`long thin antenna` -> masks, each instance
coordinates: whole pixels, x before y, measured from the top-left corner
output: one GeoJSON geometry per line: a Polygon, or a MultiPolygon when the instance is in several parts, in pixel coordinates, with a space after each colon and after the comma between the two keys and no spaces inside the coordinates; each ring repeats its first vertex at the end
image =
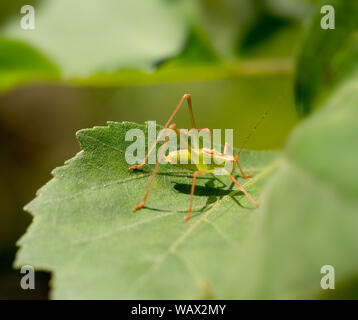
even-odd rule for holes
{"type": "Polygon", "coordinates": [[[236,160],[245,146],[257,128],[270,112],[274,107],[278,105],[278,103],[282,100],[283,96],[282,94],[277,100],[272,103],[259,120],[251,130],[249,134],[244,140],[239,150],[239,151],[235,157],[235,161],[236,160]]]}

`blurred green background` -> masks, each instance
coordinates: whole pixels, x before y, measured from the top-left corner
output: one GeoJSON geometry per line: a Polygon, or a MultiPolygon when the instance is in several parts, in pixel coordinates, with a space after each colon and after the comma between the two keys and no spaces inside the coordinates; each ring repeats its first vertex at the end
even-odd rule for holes
{"type": "MultiPolygon", "coordinates": [[[[51,171],[80,150],[74,134],[78,129],[103,125],[108,121],[130,121],[141,123],[152,119],[163,125],[183,94],[192,93],[195,119],[199,127],[234,128],[236,147],[270,105],[282,95],[282,99],[247,145],[251,149],[277,149],[282,147],[290,131],[298,120],[294,106],[293,85],[295,61],[306,23],[310,19],[315,3],[307,0],[224,0],[80,0],[73,2],[66,0],[26,1],[13,0],[0,3],[0,169],[1,173],[0,190],[1,205],[0,226],[0,299],[47,298],[49,274],[39,272],[36,279],[36,291],[21,291],[19,284],[21,276],[18,270],[11,269],[16,249],[15,242],[25,231],[32,218],[21,209],[35,196],[35,191],[51,178],[51,171]],[[35,30],[22,30],[20,8],[27,3],[35,7],[35,30]]],[[[182,109],[175,121],[179,127],[188,128],[190,116],[182,109]]]]}

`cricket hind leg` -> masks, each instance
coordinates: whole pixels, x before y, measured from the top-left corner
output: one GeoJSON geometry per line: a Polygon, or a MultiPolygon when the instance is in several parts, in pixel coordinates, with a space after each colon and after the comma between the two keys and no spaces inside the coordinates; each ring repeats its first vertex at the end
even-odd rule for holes
{"type": "MultiPolygon", "coordinates": [[[[235,161],[236,161],[237,166],[243,178],[246,179],[252,176],[250,175],[252,174],[245,174],[242,169],[239,163],[238,158],[239,157],[235,157],[234,160],[235,161]]],[[[229,151],[231,153],[228,155],[233,155],[233,150],[229,143],[226,142],[224,148],[224,154],[228,154],[229,151]]]]}
{"type": "Polygon", "coordinates": [[[238,186],[239,190],[243,192],[245,196],[249,199],[256,208],[259,208],[259,205],[250,195],[239,183],[232,175],[229,175],[230,180],[236,184],[238,186]]]}
{"type": "Polygon", "coordinates": [[[189,205],[188,214],[184,219],[186,222],[190,219],[192,210],[192,206],[194,193],[195,189],[196,179],[198,175],[202,174],[203,175],[208,173],[204,171],[195,171],[193,177],[191,190],[190,197],[190,201],[189,205]]]}
{"type": "MultiPolygon", "coordinates": [[[[192,108],[191,95],[189,94],[184,94],[180,101],[169,118],[163,129],[163,130],[168,128],[172,120],[182,105],[185,100],[187,100],[190,117],[192,128],[196,127],[193,113],[192,108]]],[[[155,148],[161,137],[161,134],[160,134],[150,149],[145,157],[145,158],[141,164],[132,166],[127,170],[134,170],[142,168],[145,164],[149,156],[153,151],[155,148]]],[[[163,132],[162,130],[161,133],[163,132]]]]}

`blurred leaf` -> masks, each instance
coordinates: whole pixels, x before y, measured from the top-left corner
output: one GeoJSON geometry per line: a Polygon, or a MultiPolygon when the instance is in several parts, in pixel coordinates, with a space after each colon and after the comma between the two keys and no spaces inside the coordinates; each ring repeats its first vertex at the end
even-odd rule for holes
{"type": "MultiPolygon", "coordinates": [[[[199,0],[194,2],[198,4],[197,14],[194,15],[194,24],[202,28],[218,54],[227,60],[236,59],[239,51],[241,54],[248,44],[261,44],[261,42],[268,43],[275,31],[283,31],[291,23],[297,24],[309,16],[312,7],[304,0],[241,0],[199,0]]],[[[282,43],[281,50],[286,51],[291,47],[290,43],[282,43]]]]}
{"type": "Polygon", "coordinates": [[[176,56],[162,62],[161,65],[173,67],[174,66],[179,67],[179,66],[183,67],[195,64],[200,65],[211,64],[220,62],[221,59],[204,32],[197,26],[192,28],[188,35],[186,42],[182,51],[176,56]]]}
{"type": "Polygon", "coordinates": [[[338,297],[353,298],[352,287],[358,274],[358,257],[356,253],[358,240],[358,172],[356,168],[358,157],[358,150],[352,144],[358,137],[358,75],[354,78],[346,81],[326,103],[324,107],[298,125],[288,140],[282,165],[262,196],[264,200],[260,219],[257,224],[256,229],[248,238],[245,258],[244,275],[245,279],[241,278],[233,284],[241,287],[241,297],[280,298],[291,298],[338,297]],[[335,269],[337,296],[334,289],[324,293],[320,286],[322,275],[320,271],[323,265],[332,265],[335,269]]]}
{"type": "Polygon", "coordinates": [[[190,3],[186,1],[178,1],[144,0],[138,1],[124,0],[120,1],[112,0],[99,1],[95,0],[78,0],[74,6],[71,0],[48,0],[35,7],[36,26],[35,30],[21,30],[18,19],[13,21],[3,28],[3,34],[10,37],[21,39],[42,51],[59,66],[65,76],[84,76],[103,70],[113,71],[119,68],[150,68],[156,60],[176,54],[180,51],[188,26],[188,21],[186,11],[190,3]]]}
{"type": "Polygon", "coordinates": [[[301,43],[302,28],[301,24],[291,22],[291,21],[271,16],[262,16],[260,20],[250,30],[243,40],[238,49],[240,57],[261,58],[266,58],[295,57],[297,51],[301,43]]]}
{"type": "Polygon", "coordinates": [[[206,82],[222,80],[239,80],[243,78],[266,77],[284,77],[291,78],[294,67],[294,63],[292,59],[243,59],[238,62],[222,62],[214,64],[196,63],[191,63],[190,57],[184,57],[174,58],[164,63],[162,67],[153,72],[140,70],[126,69],[122,69],[117,72],[103,72],[97,73],[85,78],[74,78],[69,82],[78,85],[99,87],[124,86],[138,86],[146,84],[181,83],[206,82]],[[184,61],[188,61],[187,65],[184,61]]]}
{"type": "Polygon", "coordinates": [[[291,1],[283,0],[264,0],[265,4],[266,10],[271,13],[285,18],[289,18],[297,20],[301,20],[307,17],[310,13],[312,9],[310,2],[314,2],[318,0],[289,0],[291,1]]]}
{"type": "Polygon", "coordinates": [[[0,38],[0,92],[30,80],[34,82],[38,80],[44,81],[45,80],[49,81],[58,79],[60,75],[58,69],[44,56],[39,52],[27,44],[20,41],[11,40],[4,38],[0,38]]]}
{"type": "MultiPolygon", "coordinates": [[[[282,35],[270,37],[270,41],[259,42],[253,54],[246,52],[244,59],[237,64],[233,52],[224,55],[216,46],[221,42],[215,38],[230,40],[230,50],[237,45],[237,33],[243,34],[247,31],[252,9],[248,2],[227,0],[223,6],[215,2],[167,1],[147,0],[141,10],[137,10],[138,5],[128,1],[117,2],[107,1],[105,6],[92,0],[85,5],[72,8],[72,3],[66,0],[60,2],[51,0],[44,3],[35,2],[36,30],[22,30],[19,26],[19,19],[14,20],[3,29],[3,33],[13,37],[22,39],[41,50],[58,65],[65,80],[71,84],[87,86],[128,86],[148,84],[229,79],[249,74],[291,74],[293,61],[271,60],[267,58],[279,58],[283,56],[265,52],[287,52],[285,41],[296,42],[297,29],[285,34],[283,39],[282,35]],[[197,16],[208,15],[212,24],[224,22],[223,30],[216,28],[218,35],[214,37],[197,16]],[[226,39],[226,28],[231,28],[235,35],[226,39]],[[258,61],[251,61],[253,57],[260,57],[258,61]],[[229,62],[222,57],[234,58],[229,62]],[[67,24],[62,23],[65,16],[67,24]],[[269,50],[273,42],[274,49],[269,50]],[[264,53],[257,55],[257,50],[264,53]],[[139,19],[142,14],[147,17],[139,19]],[[156,14],[149,14],[153,10],[156,14]],[[174,49],[167,50],[169,46],[174,49]],[[71,11],[66,7],[71,6],[71,11]],[[241,24],[246,25],[242,29],[241,24]]],[[[18,83],[49,80],[39,74],[35,77],[28,76],[18,83]]],[[[293,54],[285,54],[284,58],[291,58],[293,54]]],[[[11,78],[2,81],[13,82],[11,78]]]]}
{"type": "Polygon", "coordinates": [[[358,64],[358,1],[350,1],[330,0],[323,3],[330,4],[335,8],[335,30],[323,30],[320,23],[323,16],[320,12],[321,7],[317,7],[317,13],[308,30],[297,64],[296,87],[296,97],[298,113],[301,115],[307,115],[311,110],[315,104],[325,96],[330,93],[330,89],[349,73],[353,72],[358,64]]]}
{"type": "MultiPolygon", "coordinates": [[[[125,132],[132,128],[146,128],[130,123],[110,123],[108,127],[101,127],[79,131],[78,135],[83,151],[64,166],[54,171],[54,179],[41,189],[36,199],[25,208],[34,214],[34,221],[28,232],[21,240],[21,249],[16,262],[17,266],[29,263],[39,269],[51,270],[55,272],[53,298],[191,298],[214,294],[218,297],[221,273],[210,257],[214,256],[222,263],[235,252],[235,248],[247,231],[247,225],[256,215],[256,211],[243,195],[233,188],[230,184],[226,186],[212,177],[199,177],[195,195],[193,217],[187,224],[182,221],[187,212],[192,174],[169,165],[163,166],[154,183],[146,208],[134,214],[131,209],[142,200],[153,166],[146,166],[144,172],[130,173],[124,157],[125,149],[130,143],[124,141],[125,132]],[[187,261],[185,256],[196,252],[196,259],[187,261]],[[220,231],[221,227],[230,228],[223,235],[220,231]]],[[[258,198],[264,183],[275,167],[272,163],[277,154],[269,152],[243,152],[242,164],[255,177],[244,184],[254,197],[258,198]]]]}
{"type": "MultiPolygon", "coordinates": [[[[280,48],[276,52],[276,57],[285,55],[284,53],[295,48],[297,41],[297,33],[300,34],[298,28],[292,34],[292,25],[298,26],[302,21],[310,16],[312,8],[306,0],[290,0],[292,1],[281,0],[198,0],[199,7],[195,22],[199,26],[203,29],[218,54],[227,60],[232,60],[237,58],[239,52],[239,57],[245,52],[247,56],[247,49],[257,45],[262,49],[261,56],[266,53],[266,46],[271,46],[271,40],[275,40],[275,34],[280,33],[285,34],[287,42],[280,43],[280,48]],[[284,33],[288,28],[290,35],[284,33]]],[[[277,46],[277,41],[273,44],[277,46]]]]}
{"type": "Polygon", "coordinates": [[[198,0],[193,2],[196,4],[197,12],[193,18],[194,19],[193,24],[200,26],[204,31],[218,54],[222,57],[230,60],[236,57],[235,51],[236,47],[250,27],[256,16],[256,6],[253,1],[241,0],[198,0]]]}

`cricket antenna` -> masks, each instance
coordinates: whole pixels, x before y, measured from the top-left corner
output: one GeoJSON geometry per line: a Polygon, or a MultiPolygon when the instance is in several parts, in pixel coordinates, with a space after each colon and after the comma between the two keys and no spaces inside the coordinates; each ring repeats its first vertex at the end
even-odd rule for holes
{"type": "Polygon", "coordinates": [[[235,161],[236,160],[245,146],[246,144],[252,136],[254,132],[255,132],[257,128],[262,122],[274,107],[282,100],[283,96],[282,94],[275,102],[270,105],[259,120],[251,130],[247,137],[244,140],[240,147],[239,151],[235,157],[235,161]]]}

